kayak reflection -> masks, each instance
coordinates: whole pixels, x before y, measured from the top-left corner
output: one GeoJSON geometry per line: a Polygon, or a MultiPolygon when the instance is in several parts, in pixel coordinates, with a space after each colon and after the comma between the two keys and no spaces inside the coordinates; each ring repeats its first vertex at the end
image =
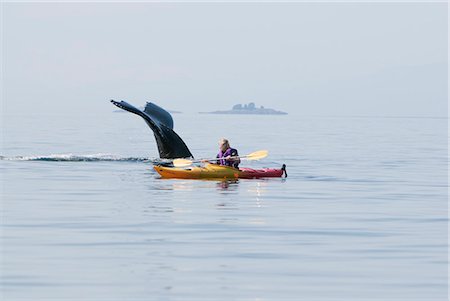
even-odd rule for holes
{"type": "Polygon", "coordinates": [[[216,187],[220,190],[236,190],[238,186],[239,180],[237,179],[224,179],[222,180],[221,180],[216,183],[216,187]]]}
{"type": "Polygon", "coordinates": [[[237,191],[239,185],[239,179],[202,179],[199,181],[185,180],[165,178],[159,178],[158,184],[158,190],[163,190],[186,191],[196,191],[199,189],[207,189],[209,190],[214,187],[219,191],[237,191]]]}

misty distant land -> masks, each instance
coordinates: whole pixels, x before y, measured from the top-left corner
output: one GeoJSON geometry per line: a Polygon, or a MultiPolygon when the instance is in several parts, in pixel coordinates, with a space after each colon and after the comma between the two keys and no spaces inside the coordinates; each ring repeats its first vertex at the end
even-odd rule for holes
{"type": "Polygon", "coordinates": [[[264,106],[260,106],[258,109],[253,102],[248,103],[250,104],[237,104],[233,106],[231,110],[220,111],[206,112],[198,112],[201,114],[242,114],[263,115],[285,115],[289,113],[287,113],[282,111],[278,111],[270,108],[265,108],[264,106]]]}

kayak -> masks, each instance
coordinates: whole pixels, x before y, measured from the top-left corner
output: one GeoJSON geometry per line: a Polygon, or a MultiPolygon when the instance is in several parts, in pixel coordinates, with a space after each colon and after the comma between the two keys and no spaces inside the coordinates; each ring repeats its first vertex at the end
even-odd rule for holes
{"type": "Polygon", "coordinates": [[[153,167],[163,178],[198,179],[238,179],[236,178],[247,179],[260,178],[277,177],[287,176],[286,167],[283,163],[282,169],[274,169],[266,168],[262,169],[242,168],[237,169],[232,167],[206,163],[204,166],[194,166],[187,168],[182,168],[161,166],[159,165],[153,167]]]}

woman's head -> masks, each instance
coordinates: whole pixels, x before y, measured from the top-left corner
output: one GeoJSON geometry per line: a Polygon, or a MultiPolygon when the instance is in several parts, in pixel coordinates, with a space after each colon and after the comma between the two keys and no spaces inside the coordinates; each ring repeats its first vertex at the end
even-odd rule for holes
{"type": "Polygon", "coordinates": [[[219,140],[219,149],[223,152],[225,152],[229,147],[230,149],[230,145],[228,140],[224,138],[223,138],[219,140]]]}

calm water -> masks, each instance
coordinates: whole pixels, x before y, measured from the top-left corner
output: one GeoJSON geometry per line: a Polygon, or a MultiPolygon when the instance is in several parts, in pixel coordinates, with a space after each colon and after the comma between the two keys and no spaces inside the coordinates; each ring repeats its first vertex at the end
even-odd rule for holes
{"type": "Polygon", "coordinates": [[[141,119],[128,113],[112,113],[113,107],[105,106],[105,111],[81,116],[4,116],[4,144],[0,154],[2,158],[0,300],[357,300],[447,300],[447,119],[283,116],[252,116],[248,117],[187,114],[174,114],[176,129],[196,157],[215,156],[218,138],[226,136],[243,155],[259,149],[269,149],[269,157],[259,162],[249,162],[243,165],[254,167],[277,167],[287,163],[288,179],[240,180],[235,183],[187,180],[162,180],[144,159],[158,157],[153,135],[141,119]]]}

